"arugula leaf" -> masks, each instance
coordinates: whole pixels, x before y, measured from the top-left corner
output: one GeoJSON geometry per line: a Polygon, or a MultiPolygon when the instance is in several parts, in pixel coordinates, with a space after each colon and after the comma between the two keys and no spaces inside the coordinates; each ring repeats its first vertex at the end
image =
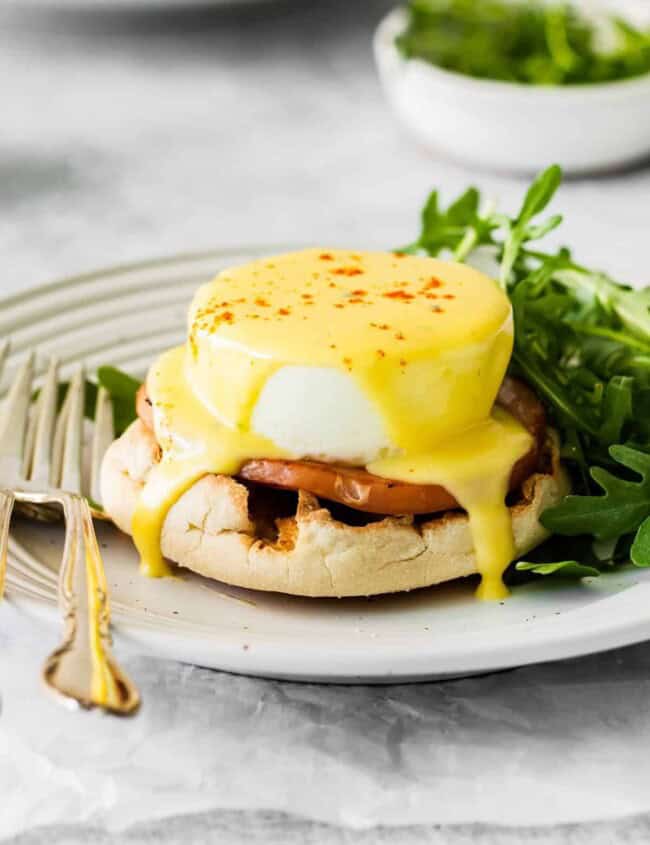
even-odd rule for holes
{"type": "Polygon", "coordinates": [[[626,285],[622,285],[612,280],[604,273],[591,271],[575,266],[557,274],[557,281],[574,291],[578,296],[592,300],[600,305],[610,318],[618,318],[622,327],[628,329],[637,340],[645,341],[646,349],[650,331],[650,287],[636,290],[626,285]]]}
{"type": "Polygon", "coordinates": [[[599,439],[606,444],[620,442],[625,424],[633,417],[633,389],[634,381],[633,377],[614,375],[605,386],[602,403],[602,411],[603,421],[598,434],[599,439]]]}
{"type": "Polygon", "coordinates": [[[562,222],[562,217],[558,215],[553,216],[543,224],[536,226],[529,225],[533,218],[544,210],[556,192],[562,180],[562,169],[557,165],[553,165],[537,176],[527,192],[518,216],[513,223],[508,225],[509,230],[504,246],[500,280],[503,287],[507,285],[510,275],[522,246],[526,241],[539,239],[556,227],[562,222]]]}
{"type": "MultiPolygon", "coordinates": [[[[98,368],[97,373],[98,383],[106,389],[111,397],[113,408],[114,428],[117,437],[121,435],[136,417],[135,401],[137,392],[141,384],[138,380],[112,366],[103,366],[98,368]]],[[[94,405],[92,417],[94,419],[94,405]]]]}
{"type": "Polygon", "coordinates": [[[635,566],[640,567],[650,567],[650,518],[646,517],[637,532],[631,547],[630,554],[631,559],[635,566]]]}
{"type": "Polygon", "coordinates": [[[521,209],[516,222],[516,227],[528,224],[535,216],[545,209],[555,194],[562,181],[562,170],[559,165],[553,164],[537,176],[526,193],[521,209]]]}
{"type": "MultiPolygon", "coordinates": [[[[480,195],[476,188],[470,187],[443,212],[440,208],[438,191],[432,191],[421,213],[421,231],[417,241],[399,250],[400,252],[415,253],[422,251],[430,255],[437,255],[444,250],[455,251],[466,236],[467,232],[480,227],[480,220],[478,210],[480,195]]],[[[490,234],[484,232],[484,237],[490,234]]]]}
{"type": "Polygon", "coordinates": [[[542,524],[552,532],[565,535],[589,534],[599,539],[612,539],[636,530],[650,514],[650,455],[626,446],[610,446],[610,454],[622,466],[638,474],[642,480],[636,481],[618,477],[599,467],[591,469],[591,476],[605,494],[597,496],[568,496],[558,505],[545,511],[541,518],[542,524]]]}
{"type": "Polygon", "coordinates": [[[141,385],[140,381],[112,366],[100,366],[97,371],[97,376],[99,384],[104,387],[110,394],[113,399],[121,399],[134,400],[137,392],[141,385]]]}
{"type": "Polygon", "coordinates": [[[596,577],[600,575],[600,571],[594,567],[588,566],[574,560],[567,560],[553,563],[540,563],[520,561],[516,564],[516,571],[529,571],[539,575],[547,576],[551,575],[568,578],[596,577]]]}

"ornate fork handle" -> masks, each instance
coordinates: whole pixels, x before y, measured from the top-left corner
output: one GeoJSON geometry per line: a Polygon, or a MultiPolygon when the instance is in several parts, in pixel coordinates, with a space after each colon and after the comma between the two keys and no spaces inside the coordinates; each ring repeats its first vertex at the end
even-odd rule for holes
{"type": "Polygon", "coordinates": [[[105,575],[88,504],[83,497],[73,494],[61,494],[60,499],[63,506],[66,525],[66,534],[62,565],[59,577],[59,594],[65,621],[63,644],[46,660],[43,672],[44,681],[53,691],[87,708],[98,706],[113,713],[127,715],[139,708],[140,700],[137,690],[126,674],[121,671],[111,654],[110,613],[105,575]]]}
{"type": "Polygon", "coordinates": [[[15,501],[15,496],[12,491],[4,490],[0,490],[0,601],[3,597],[7,566],[9,531],[11,517],[15,501]]]}

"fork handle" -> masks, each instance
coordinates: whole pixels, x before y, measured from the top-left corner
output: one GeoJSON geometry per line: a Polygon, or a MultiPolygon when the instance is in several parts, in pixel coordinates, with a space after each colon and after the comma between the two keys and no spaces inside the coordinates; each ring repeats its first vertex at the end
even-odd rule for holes
{"type": "Polygon", "coordinates": [[[140,700],[137,690],[126,674],[120,669],[111,654],[110,613],[104,569],[88,504],[82,496],[64,493],[61,497],[66,525],[66,537],[59,579],[59,600],[65,621],[64,638],[60,647],[46,660],[42,676],[50,688],[65,698],[86,708],[98,707],[114,713],[126,715],[137,710],[140,700]]]}
{"type": "Polygon", "coordinates": [[[5,490],[0,490],[0,600],[3,598],[6,575],[8,551],[9,530],[11,517],[15,501],[15,497],[12,492],[5,490]]]}

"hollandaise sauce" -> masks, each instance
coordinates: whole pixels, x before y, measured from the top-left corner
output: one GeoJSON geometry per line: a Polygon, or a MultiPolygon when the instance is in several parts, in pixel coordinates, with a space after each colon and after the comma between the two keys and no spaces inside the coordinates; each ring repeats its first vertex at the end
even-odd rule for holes
{"type": "MultiPolygon", "coordinates": [[[[477,595],[491,600],[506,594],[501,575],[515,554],[512,527],[505,500],[513,464],[530,449],[532,438],[520,423],[493,405],[512,353],[513,329],[511,308],[507,297],[492,280],[468,266],[426,258],[391,254],[315,249],[273,257],[225,271],[197,292],[190,310],[187,344],[163,354],[150,371],[146,386],[153,405],[154,428],[163,456],[145,483],[133,521],[133,534],[146,574],[156,576],[168,573],[160,551],[162,529],[168,510],[195,481],[207,473],[235,475],[245,461],[254,458],[325,459],[342,462],[335,446],[319,449],[317,455],[298,445],[282,444],[255,425],[255,409],[262,392],[272,384],[271,377],[285,368],[304,367],[344,373],[364,397],[386,436],[366,462],[369,472],[395,480],[444,486],[468,513],[478,570],[483,577],[477,595]]],[[[303,400],[298,390],[280,410],[299,423],[303,400]]]]}

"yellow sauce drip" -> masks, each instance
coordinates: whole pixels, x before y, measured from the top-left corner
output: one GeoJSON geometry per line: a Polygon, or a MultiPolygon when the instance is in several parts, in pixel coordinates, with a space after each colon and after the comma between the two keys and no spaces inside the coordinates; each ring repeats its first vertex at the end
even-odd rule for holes
{"type": "Polygon", "coordinates": [[[163,354],[150,371],[147,382],[148,395],[153,406],[154,425],[158,442],[162,450],[162,459],[152,470],[140,495],[132,524],[133,537],[141,559],[141,573],[151,577],[160,577],[172,574],[161,553],[161,538],[164,521],[169,510],[185,491],[207,473],[234,475],[245,460],[255,457],[279,458],[287,455],[268,440],[250,431],[244,432],[229,428],[216,421],[206,408],[194,395],[184,374],[185,369],[186,347],[177,347],[163,354]]]}
{"type": "Polygon", "coordinates": [[[436,483],[446,488],[468,513],[477,561],[477,568],[482,578],[477,594],[482,599],[498,599],[508,595],[501,576],[515,553],[511,521],[505,502],[512,466],[531,449],[532,437],[522,425],[501,408],[495,407],[487,420],[441,443],[433,450],[424,454],[408,455],[374,461],[367,467],[370,472],[397,480],[426,484],[436,483]]]}
{"type": "MultiPolygon", "coordinates": [[[[288,453],[250,429],[257,398],[271,375],[284,366],[330,367],[348,373],[379,414],[393,447],[369,465],[369,471],[394,479],[445,486],[468,513],[482,582],[478,595],[492,599],[505,595],[501,575],[514,554],[512,530],[505,500],[512,465],[529,449],[531,439],[519,423],[492,406],[512,352],[513,330],[509,300],[491,279],[464,265],[417,257],[316,249],[270,258],[226,271],[199,290],[190,309],[188,345],[164,354],[148,373],[147,388],[154,407],[154,428],[164,456],[145,484],[133,521],[133,533],[146,575],[163,575],[169,572],[160,552],[161,531],[168,510],[198,478],[208,473],[235,474],[244,461],[258,457],[309,457],[288,453]]],[[[287,408],[287,414],[299,413],[299,408],[287,408]]]]}

